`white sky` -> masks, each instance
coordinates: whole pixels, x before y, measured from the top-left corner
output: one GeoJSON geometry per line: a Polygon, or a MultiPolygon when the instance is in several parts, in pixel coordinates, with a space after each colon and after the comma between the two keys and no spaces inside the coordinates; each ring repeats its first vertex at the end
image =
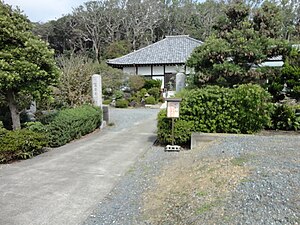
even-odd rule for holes
{"type": "Polygon", "coordinates": [[[59,19],[62,15],[66,15],[72,12],[72,8],[75,8],[83,4],[83,3],[89,1],[87,0],[4,0],[4,2],[10,5],[15,6],[19,6],[19,7],[28,18],[33,22],[46,22],[50,20],[59,19]]]}

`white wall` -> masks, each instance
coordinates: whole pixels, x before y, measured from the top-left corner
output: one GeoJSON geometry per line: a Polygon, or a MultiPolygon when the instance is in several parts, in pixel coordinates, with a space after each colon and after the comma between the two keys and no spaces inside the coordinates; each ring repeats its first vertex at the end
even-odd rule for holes
{"type": "Polygon", "coordinates": [[[165,72],[168,73],[173,73],[184,72],[182,73],[186,72],[184,70],[184,66],[165,66],[165,72]]]}
{"type": "Polygon", "coordinates": [[[123,72],[129,74],[133,75],[136,74],[136,68],[134,67],[123,67],[123,72]]]}
{"type": "Polygon", "coordinates": [[[151,75],[151,66],[140,66],[139,65],[137,74],[140,75],[151,75]]]}
{"type": "Polygon", "coordinates": [[[164,75],[164,67],[162,66],[153,66],[153,75],[164,75]]]}

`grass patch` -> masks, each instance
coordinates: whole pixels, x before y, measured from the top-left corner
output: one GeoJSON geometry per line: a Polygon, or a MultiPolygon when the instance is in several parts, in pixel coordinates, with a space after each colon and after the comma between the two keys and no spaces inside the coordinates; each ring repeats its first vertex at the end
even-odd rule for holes
{"type": "Polygon", "coordinates": [[[233,166],[244,166],[246,162],[247,163],[250,159],[251,157],[248,155],[244,155],[242,156],[241,156],[234,158],[230,161],[233,166]]]}
{"type": "Polygon", "coordinates": [[[201,191],[200,191],[196,193],[197,198],[198,197],[202,197],[207,195],[207,192],[201,191]]]}
{"type": "Polygon", "coordinates": [[[214,206],[214,204],[212,203],[207,203],[205,204],[197,210],[197,214],[202,214],[206,212],[211,210],[214,206]]]}
{"type": "Polygon", "coordinates": [[[207,212],[212,210],[213,208],[218,207],[222,205],[222,203],[221,199],[218,199],[212,202],[206,203],[204,205],[197,209],[197,214],[200,215],[198,214],[203,214],[207,212]]]}

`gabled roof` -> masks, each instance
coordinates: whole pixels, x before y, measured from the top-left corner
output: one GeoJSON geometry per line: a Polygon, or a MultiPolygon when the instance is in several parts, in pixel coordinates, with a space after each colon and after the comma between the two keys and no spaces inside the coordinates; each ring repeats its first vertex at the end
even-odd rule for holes
{"type": "Polygon", "coordinates": [[[202,44],[203,42],[192,38],[187,35],[180,35],[176,36],[166,36],[166,38],[162,40],[133,52],[121,57],[113,59],[107,61],[108,64],[113,65],[120,65],[118,66],[127,65],[138,65],[161,64],[184,64],[191,54],[195,48],[202,44]]]}

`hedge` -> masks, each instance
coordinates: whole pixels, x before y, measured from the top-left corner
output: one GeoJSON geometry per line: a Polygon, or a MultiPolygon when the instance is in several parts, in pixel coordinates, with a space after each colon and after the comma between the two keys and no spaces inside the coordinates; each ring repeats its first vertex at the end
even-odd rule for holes
{"type": "Polygon", "coordinates": [[[63,145],[69,142],[93,131],[101,125],[102,112],[100,108],[87,105],[84,105],[79,107],[70,109],[66,109],[59,111],[52,112],[43,116],[39,117],[41,121],[35,122],[24,123],[28,130],[29,129],[35,132],[45,133],[48,138],[48,142],[50,147],[58,147],[63,145]]]}
{"type": "Polygon", "coordinates": [[[46,127],[46,131],[48,135],[49,139],[49,147],[56,147],[61,146],[71,141],[89,133],[93,131],[101,125],[102,112],[100,108],[86,105],[80,107],[72,109],[66,109],[59,111],[50,123],[46,127]]]}
{"type": "MultiPolygon", "coordinates": [[[[254,133],[271,124],[272,103],[270,103],[271,95],[258,85],[249,85],[242,85],[237,88],[232,89],[215,86],[211,86],[201,89],[195,89],[183,92],[181,96],[183,98],[180,109],[180,118],[175,120],[175,130],[182,130],[175,135],[175,143],[180,144],[188,141],[192,132],[221,133],[254,133]]],[[[166,112],[160,112],[158,118],[158,139],[163,143],[171,143],[171,119],[166,118],[166,112]]]]}
{"type": "Polygon", "coordinates": [[[25,159],[30,158],[40,153],[47,144],[47,139],[45,135],[41,133],[37,133],[27,129],[12,131],[5,130],[2,128],[0,128],[0,163],[3,163],[18,159],[25,159]]]}

